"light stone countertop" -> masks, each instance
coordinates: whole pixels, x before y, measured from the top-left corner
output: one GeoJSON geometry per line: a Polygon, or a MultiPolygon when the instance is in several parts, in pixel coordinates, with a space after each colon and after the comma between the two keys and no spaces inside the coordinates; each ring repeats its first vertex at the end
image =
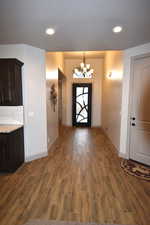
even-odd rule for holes
{"type": "Polygon", "coordinates": [[[15,124],[17,125],[13,124],[8,125],[10,124],[0,124],[0,133],[10,133],[24,126],[21,124],[15,124]]]}

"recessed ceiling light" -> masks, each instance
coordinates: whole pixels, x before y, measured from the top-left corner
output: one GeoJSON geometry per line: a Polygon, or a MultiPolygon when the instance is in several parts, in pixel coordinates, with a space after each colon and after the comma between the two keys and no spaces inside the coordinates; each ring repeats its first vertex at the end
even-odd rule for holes
{"type": "Polygon", "coordinates": [[[118,33],[122,31],[123,28],[120,26],[115,26],[113,29],[114,34],[115,33],[118,33]]]}
{"type": "Polygon", "coordinates": [[[55,30],[52,28],[47,28],[46,30],[46,34],[51,35],[55,34],[55,30]]]}

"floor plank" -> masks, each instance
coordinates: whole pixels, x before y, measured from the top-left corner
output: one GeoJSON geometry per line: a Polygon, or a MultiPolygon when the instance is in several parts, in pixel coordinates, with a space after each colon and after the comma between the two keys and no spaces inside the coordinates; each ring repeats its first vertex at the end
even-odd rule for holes
{"type": "Polygon", "coordinates": [[[120,167],[120,160],[117,155],[113,146],[100,129],[96,128],[89,129],[87,128],[63,128],[59,139],[50,152],[48,157],[28,163],[24,164],[16,173],[8,175],[0,175],[0,225],[21,225],[31,219],[46,219],[71,221],[127,224],[150,225],[150,183],[125,174],[120,167]]]}

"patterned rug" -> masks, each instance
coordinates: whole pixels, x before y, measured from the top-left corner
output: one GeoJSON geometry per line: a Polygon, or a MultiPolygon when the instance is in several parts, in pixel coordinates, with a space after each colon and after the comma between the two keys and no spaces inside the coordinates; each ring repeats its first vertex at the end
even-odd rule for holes
{"type": "Polygon", "coordinates": [[[121,162],[121,166],[124,170],[127,173],[133,176],[136,176],[138,178],[143,179],[147,181],[150,181],[150,167],[136,162],[135,161],[123,159],[121,162]]]}
{"type": "MultiPolygon", "coordinates": [[[[32,220],[23,225],[105,225],[103,224],[91,223],[87,223],[73,222],[58,221],[52,221],[48,220],[50,221],[40,220],[32,220]]],[[[108,225],[118,225],[116,224],[105,224],[108,225]]]]}

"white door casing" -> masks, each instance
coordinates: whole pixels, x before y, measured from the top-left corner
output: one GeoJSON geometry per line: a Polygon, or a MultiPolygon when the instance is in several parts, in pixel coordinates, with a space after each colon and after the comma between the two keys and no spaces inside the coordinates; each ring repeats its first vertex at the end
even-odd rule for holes
{"type": "Polygon", "coordinates": [[[131,89],[130,94],[131,92],[130,117],[130,159],[132,159],[148,165],[150,165],[150,56],[144,56],[146,57],[138,58],[133,60],[132,70],[131,89]]]}

